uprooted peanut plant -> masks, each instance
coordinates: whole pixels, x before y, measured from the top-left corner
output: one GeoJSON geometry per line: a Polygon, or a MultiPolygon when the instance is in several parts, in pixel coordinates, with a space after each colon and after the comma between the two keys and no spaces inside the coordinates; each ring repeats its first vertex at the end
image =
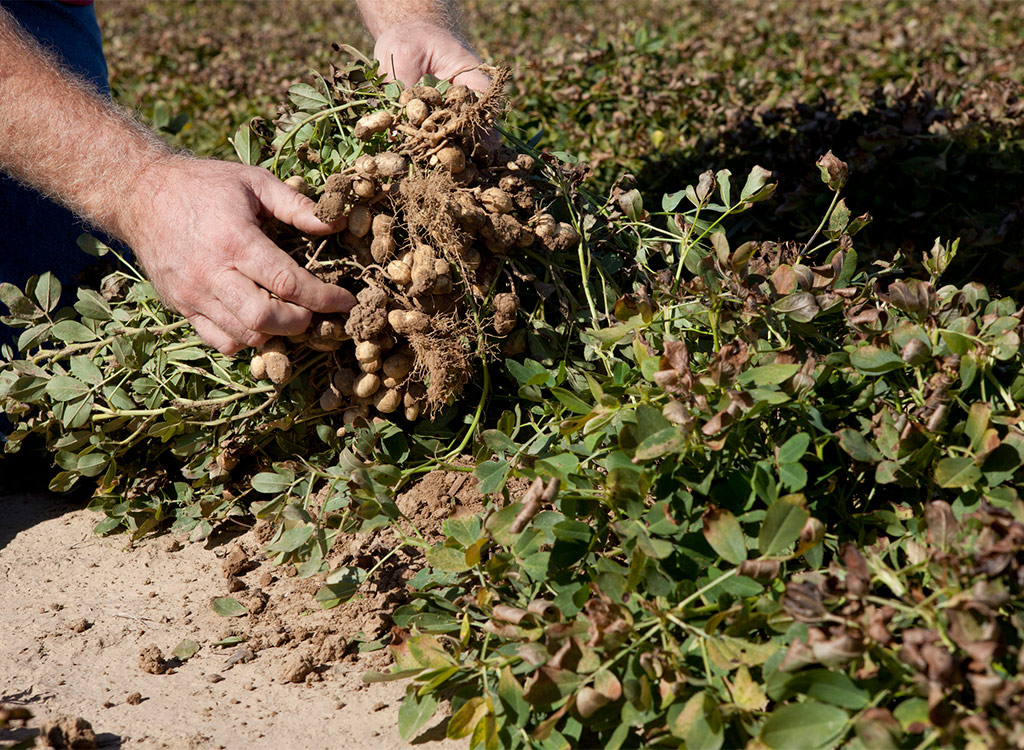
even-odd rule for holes
{"type": "Polygon", "coordinates": [[[225,519],[271,518],[279,528],[266,551],[304,576],[327,575],[316,599],[327,608],[360,593],[380,568],[330,567],[325,559],[336,539],[396,521],[395,492],[422,472],[469,456],[480,492],[491,498],[484,516],[446,520],[440,545],[395,525],[404,544],[424,549],[425,566],[408,581],[411,601],[392,613],[394,671],[367,680],[409,680],[398,729],[411,740],[441,711],[448,711],[447,735],[484,747],[824,747],[1015,746],[1024,738],[1020,668],[1024,507],[1018,494],[1024,455],[1021,310],[977,284],[941,285],[958,245],[940,241],[915,260],[928,278],[908,278],[901,258],[861,263],[854,237],[871,217],[852,213],[841,196],[848,165],[829,152],[816,165],[832,201],[816,230],[794,239],[736,242],[732,220],[773,195],[771,173],[758,166],[736,187],[727,169],[709,173],[654,206],[624,177],[604,201],[586,189],[586,168],[539,152],[508,133],[503,147],[488,130],[498,103],[445,85],[400,91],[360,65],[290,90],[291,105],[272,126],[258,120],[240,128],[233,143],[245,162],[264,164],[318,200],[325,219],[348,216],[348,230],[325,242],[266,228],[311,270],[356,292],[360,304],[346,317],[319,320],[303,338],[272,343],[251,363],[210,353],[127,268],[97,292],[80,289],[74,311],[56,311],[59,287],[46,275],[23,291],[1,287],[11,324],[23,327],[18,358],[8,351],[0,368],[0,397],[16,426],[8,450],[37,432],[56,454],[55,489],[95,477],[94,507],[107,513],[99,531],[127,530],[137,537],[168,527],[202,538],[225,519]]]}

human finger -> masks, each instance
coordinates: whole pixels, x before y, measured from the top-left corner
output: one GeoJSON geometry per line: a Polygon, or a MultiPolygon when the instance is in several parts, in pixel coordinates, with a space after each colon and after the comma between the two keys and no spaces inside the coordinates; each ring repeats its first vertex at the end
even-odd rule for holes
{"type": "Polygon", "coordinates": [[[275,178],[271,173],[265,170],[259,170],[262,174],[253,178],[252,187],[265,212],[307,234],[321,235],[339,231],[345,227],[345,218],[328,225],[315,216],[316,203],[309,198],[294,190],[275,178]]]}
{"type": "Polygon", "coordinates": [[[490,86],[491,80],[489,76],[479,70],[473,70],[465,71],[454,76],[453,83],[460,85],[464,85],[471,89],[481,92],[486,92],[490,86]]]}
{"type": "Polygon", "coordinates": [[[273,243],[254,226],[245,243],[246,251],[235,260],[235,266],[241,273],[274,295],[312,311],[325,313],[346,312],[354,306],[356,300],[351,293],[341,287],[323,282],[301,267],[296,262],[273,243]]]}
{"type": "Polygon", "coordinates": [[[202,340],[222,353],[231,356],[246,346],[241,342],[236,340],[228,335],[205,316],[199,313],[193,313],[186,316],[202,340]]]}
{"type": "Polygon", "coordinates": [[[233,270],[223,273],[218,279],[214,291],[221,304],[235,319],[243,332],[254,332],[260,334],[283,335],[294,335],[302,332],[308,327],[312,314],[308,309],[279,299],[272,298],[268,292],[241,273],[233,270]]]}

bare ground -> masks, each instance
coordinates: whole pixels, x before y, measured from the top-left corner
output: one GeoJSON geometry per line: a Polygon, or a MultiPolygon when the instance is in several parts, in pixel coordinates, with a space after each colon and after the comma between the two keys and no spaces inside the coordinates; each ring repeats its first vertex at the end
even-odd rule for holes
{"type": "MultiPolygon", "coordinates": [[[[405,683],[362,684],[361,676],[368,669],[387,671],[390,660],[387,649],[359,654],[358,643],[385,635],[390,627],[388,614],[403,597],[408,566],[379,577],[351,602],[325,612],[311,599],[320,582],[296,579],[263,559],[260,526],[236,537],[183,545],[167,535],[128,547],[126,537],[98,538],[91,533],[100,516],[49,495],[0,496],[0,704],[25,706],[35,715],[25,728],[0,733],[0,744],[36,733],[45,720],[60,715],[80,716],[92,724],[100,747],[151,748],[327,748],[342,745],[364,748],[403,747],[395,726],[405,683]],[[249,607],[250,615],[224,619],[211,609],[211,599],[230,595],[249,607]],[[199,645],[198,653],[181,663],[170,654],[186,638],[199,645]],[[229,636],[243,636],[241,644],[214,645],[229,636]],[[159,675],[161,656],[169,668],[159,675]]],[[[422,491],[398,499],[409,516],[423,521],[469,510],[470,492],[455,486],[458,475],[421,482],[422,491]]],[[[335,550],[343,558],[376,554],[386,540],[369,536],[335,550]]],[[[418,741],[444,737],[443,719],[418,741]]]]}

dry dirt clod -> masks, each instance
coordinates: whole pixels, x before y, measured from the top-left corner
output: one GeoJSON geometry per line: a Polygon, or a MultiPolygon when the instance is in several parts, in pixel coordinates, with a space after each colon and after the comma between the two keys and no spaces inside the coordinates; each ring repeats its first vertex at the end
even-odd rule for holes
{"type": "Polygon", "coordinates": [[[280,673],[280,678],[283,683],[302,683],[314,667],[314,661],[311,655],[305,651],[294,653],[287,659],[280,673]]]}
{"type": "Polygon", "coordinates": [[[168,670],[168,666],[159,648],[153,644],[145,648],[140,652],[139,663],[140,669],[145,672],[150,674],[159,675],[165,674],[168,670]]]}
{"type": "Polygon", "coordinates": [[[246,584],[237,576],[229,576],[227,580],[227,589],[229,593],[235,593],[246,589],[246,584]]]}
{"type": "Polygon", "coordinates": [[[387,293],[377,287],[367,287],[357,294],[357,305],[350,311],[348,320],[346,324],[346,331],[354,340],[368,340],[383,332],[387,325],[387,293]]]}
{"type": "Polygon", "coordinates": [[[69,748],[75,750],[90,750],[96,747],[96,735],[90,723],[83,718],[64,715],[59,715],[42,724],[40,728],[40,736],[49,747],[56,748],[69,748]]]}
{"type": "Polygon", "coordinates": [[[253,566],[247,555],[240,545],[236,544],[231,549],[222,563],[222,568],[225,578],[229,578],[233,576],[238,576],[249,570],[253,566]]]}
{"type": "Polygon", "coordinates": [[[76,633],[83,633],[92,626],[92,623],[84,618],[81,618],[67,623],[67,628],[76,633]]]}
{"type": "Polygon", "coordinates": [[[316,217],[325,223],[332,224],[336,222],[345,215],[346,197],[343,193],[337,192],[325,192],[319,199],[315,213],[316,217]]]}
{"type": "Polygon", "coordinates": [[[260,350],[267,376],[276,384],[283,384],[291,378],[292,368],[290,360],[285,352],[286,348],[283,340],[279,338],[274,338],[267,341],[260,350]]]}
{"type": "Polygon", "coordinates": [[[143,697],[140,692],[134,692],[125,697],[125,703],[133,706],[141,704],[143,697]]]}

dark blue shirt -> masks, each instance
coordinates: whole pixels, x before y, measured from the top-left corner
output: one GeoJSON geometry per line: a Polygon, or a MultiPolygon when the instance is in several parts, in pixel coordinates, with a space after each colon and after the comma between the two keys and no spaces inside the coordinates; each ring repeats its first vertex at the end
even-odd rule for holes
{"type": "MultiPolygon", "coordinates": [[[[0,173],[0,282],[11,282],[22,288],[29,277],[51,270],[67,289],[73,287],[77,276],[95,260],[77,247],[76,240],[86,230],[82,221],[64,207],[0,173]]],[[[14,17],[25,31],[58,57],[67,68],[87,81],[105,96],[109,96],[108,73],[95,11],[92,6],[71,5],[49,0],[0,0],[0,6],[14,17]]],[[[10,339],[12,331],[0,323],[0,343],[10,339]]],[[[6,311],[0,303],[0,313],[6,311]]]]}

